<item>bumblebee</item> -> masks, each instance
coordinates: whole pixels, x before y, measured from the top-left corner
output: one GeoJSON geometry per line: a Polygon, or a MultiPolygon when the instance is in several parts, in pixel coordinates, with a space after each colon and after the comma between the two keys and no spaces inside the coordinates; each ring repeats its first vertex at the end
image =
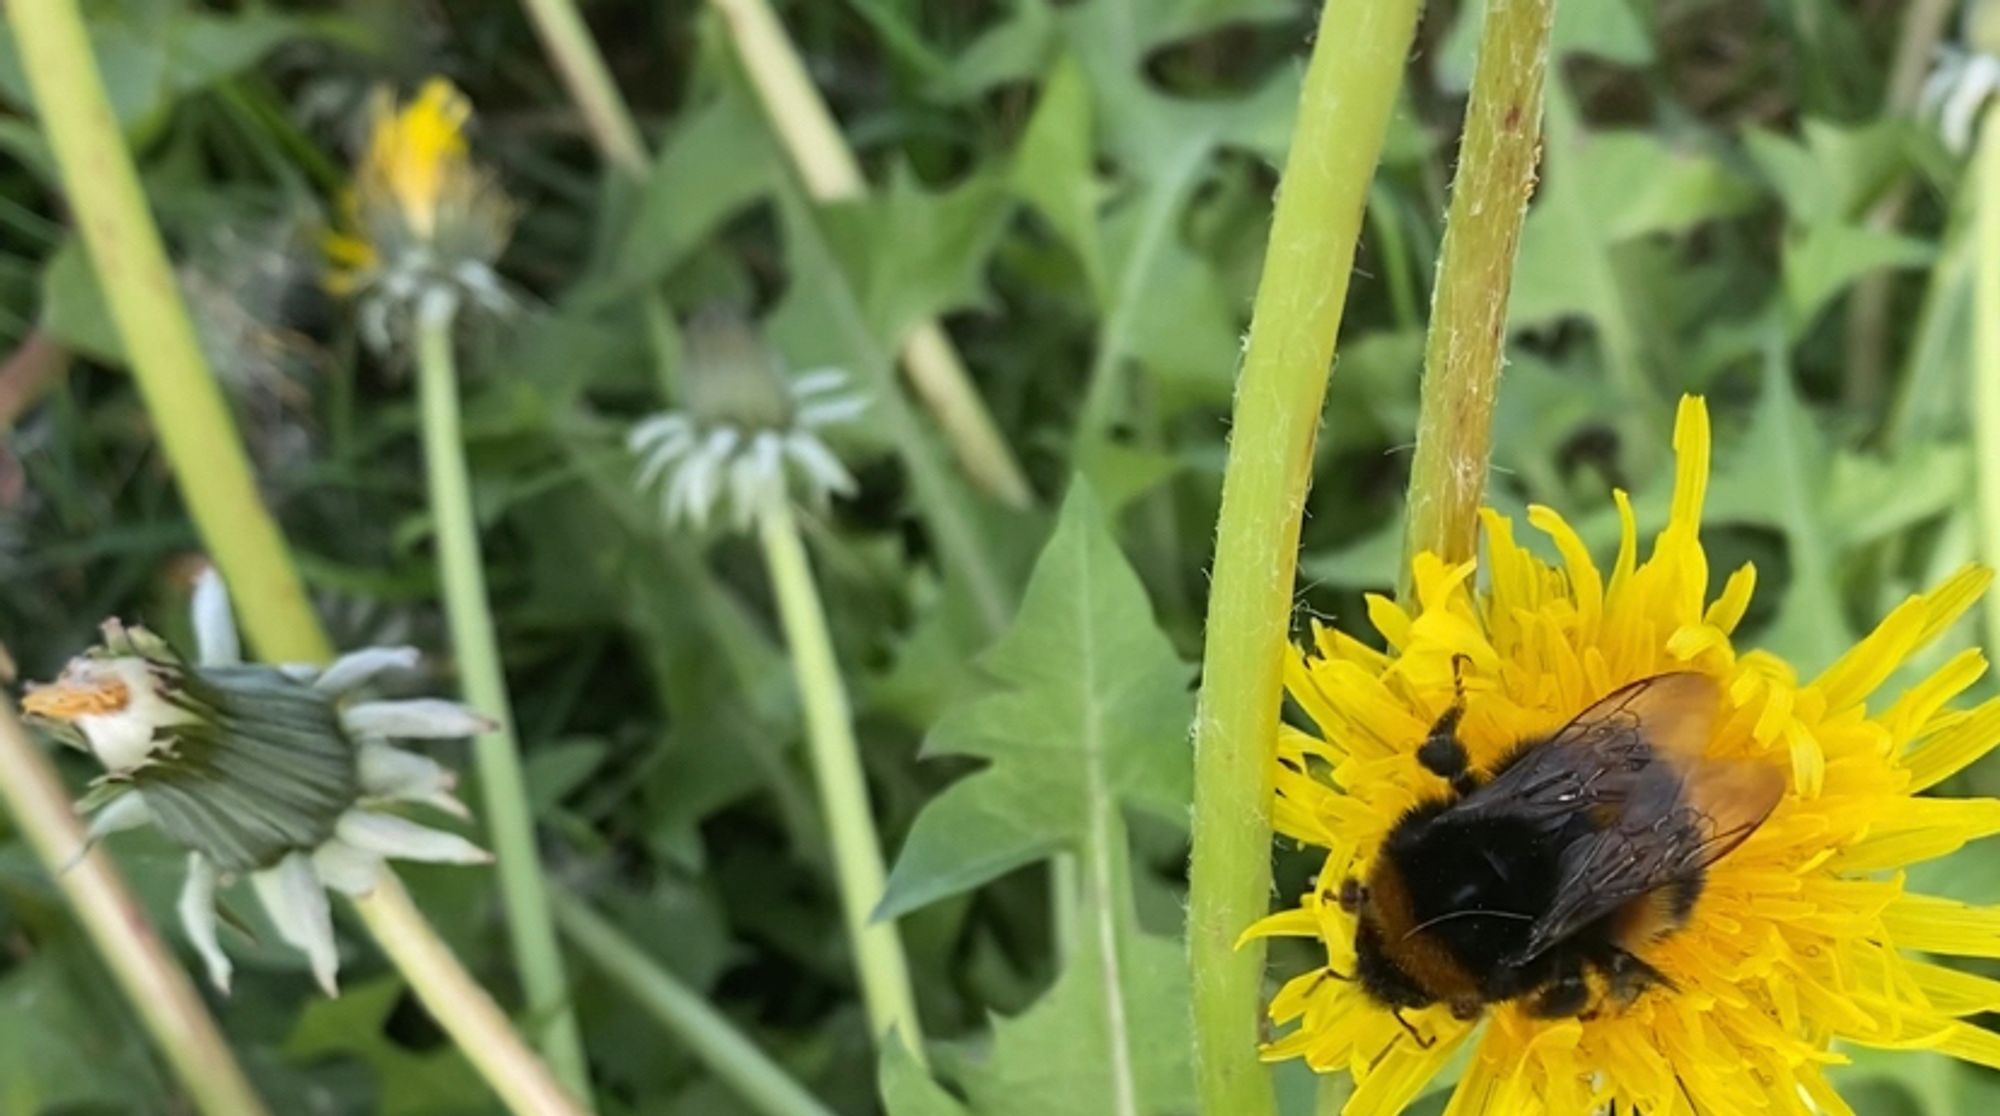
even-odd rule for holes
{"type": "Polygon", "coordinates": [[[1339,903],[1357,918],[1355,979],[1372,999],[1394,1012],[1443,1003],[1462,1021],[1477,1018],[1487,1005],[1520,1000],[1537,1018],[1591,1017],[1603,1000],[1591,991],[1595,975],[1612,1001],[1622,1007],[1653,986],[1673,983],[1642,956],[1647,947],[1685,925],[1700,895],[1708,868],[1741,844],[1768,818],[1782,796],[1785,778],[1772,765],[1707,756],[1721,695],[1707,675],[1677,671],[1639,680],[1609,694],[1550,736],[1523,741],[1487,772],[1474,771],[1458,729],[1465,710],[1463,693],[1432,727],[1416,756],[1449,790],[1408,810],[1391,829],[1366,879],[1345,880],[1339,903]]]}

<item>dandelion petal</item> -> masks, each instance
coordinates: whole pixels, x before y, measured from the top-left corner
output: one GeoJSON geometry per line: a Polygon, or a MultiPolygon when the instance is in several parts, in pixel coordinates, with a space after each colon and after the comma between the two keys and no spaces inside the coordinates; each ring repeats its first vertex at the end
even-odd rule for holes
{"type": "Polygon", "coordinates": [[[328,996],[338,996],[336,980],[338,958],[327,895],[305,853],[294,852],[286,856],[271,868],[251,874],[250,878],[259,899],[283,940],[306,954],[316,981],[328,996]]]}
{"type": "Polygon", "coordinates": [[[141,793],[129,792],[117,797],[95,812],[90,821],[86,833],[87,844],[93,844],[107,836],[142,827],[153,819],[141,793]]]}
{"type": "Polygon", "coordinates": [[[324,885],[351,897],[365,896],[373,890],[382,867],[381,857],[357,848],[335,837],[324,842],[312,854],[312,869],[324,885]]]}
{"type": "Polygon", "coordinates": [[[492,861],[492,855],[469,841],[454,834],[425,827],[396,816],[361,810],[350,810],[341,816],[336,826],[336,834],[339,840],[357,849],[383,857],[439,863],[466,864],[486,864],[492,861]]]}
{"type": "Polygon", "coordinates": [[[359,687],[383,672],[396,669],[413,669],[420,662],[420,654],[415,647],[394,647],[390,648],[370,648],[344,655],[335,660],[314,682],[314,688],[323,693],[338,695],[359,687]]]}
{"type": "Polygon", "coordinates": [[[351,732],[364,735],[411,738],[453,738],[471,736],[494,730],[496,726],[492,720],[459,703],[438,699],[411,699],[360,703],[341,713],[342,724],[351,732]]]}
{"type": "Polygon", "coordinates": [[[220,946],[217,934],[217,918],[214,905],[217,877],[209,860],[197,853],[189,853],[187,873],[177,904],[177,912],[184,931],[204,963],[210,983],[223,995],[230,994],[233,965],[220,946]]]}
{"type": "Polygon", "coordinates": [[[204,665],[233,665],[241,662],[241,643],[224,582],[211,565],[196,578],[191,601],[191,618],[200,662],[204,665]]]}

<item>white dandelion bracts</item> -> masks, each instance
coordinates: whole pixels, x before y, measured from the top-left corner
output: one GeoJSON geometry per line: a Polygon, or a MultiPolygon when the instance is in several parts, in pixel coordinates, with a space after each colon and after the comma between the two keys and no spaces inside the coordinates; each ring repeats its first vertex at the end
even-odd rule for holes
{"type": "Polygon", "coordinates": [[[719,510],[734,528],[745,529],[766,505],[798,495],[806,504],[823,505],[831,494],[851,494],[855,480],[819,436],[822,430],[857,418],[867,408],[866,398],[849,392],[846,372],[824,367],[789,377],[747,323],[729,313],[706,312],[687,324],[686,409],[657,414],[638,423],[628,435],[628,447],[640,462],[635,483],[643,490],[658,490],[662,516],[670,524],[702,529],[719,510]]]}
{"type": "Polygon", "coordinates": [[[392,746],[394,738],[459,738],[487,730],[491,723],[462,705],[442,700],[349,701],[350,696],[383,672],[417,665],[414,648],[374,648],[346,655],[325,669],[241,663],[240,643],[223,587],[211,570],[196,587],[194,610],[199,659],[190,665],[152,632],[107,621],[102,644],[71,661],[56,682],[29,689],[22,705],[32,715],[59,728],[60,737],[92,754],[106,770],[85,800],[91,839],[150,824],[188,852],[188,870],[177,911],[216,988],[228,992],[233,966],[217,940],[217,889],[246,878],[283,940],[306,954],[320,987],[334,995],[338,959],[326,889],[358,897],[372,890],[387,858],[461,864],[487,863],[490,855],[459,836],[414,823],[391,811],[404,804],[423,804],[462,818],[468,813],[452,793],[456,775],[424,756],[392,746]]]}
{"type": "Polygon", "coordinates": [[[1600,571],[1576,532],[1550,508],[1533,508],[1528,522],[1548,536],[1561,560],[1551,566],[1516,541],[1510,520],[1487,513],[1483,585],[1473,566],[1419,556],[1413,608],[1376,597],[1368,610],[1386,650],[1329,629],[1287,664],[1286,688],[1316,730],[1283,729],[1276,745],[1274,824],[1281,833],[1327,851],[1317,885],[1295,909],[1269,917],[1250,933],[1319,939],[1327,964],[1291,980],[1269,1005],[1282,1032],[1265,1053],[1356,1077],[1348,1116],[1391,1116],[1417,1097],[1458,1049],[1474,1047],[1447,1116],[1567,1116],[1607,1110],[1656,1116],[1851,1113],[1825,1072],[1846,1060],[1838,1045],[1930,1050],[2000,1068],[2000,1037],[1967,1017],[2000,1009],[2000,982],[1923,959],[1921,953],[2000,958],[2000,912],[1909,890],[1902,870],[2000,831],[2000,800],[1935,796],[1927,793],[2000,743],[2000,698],[1966,711],[1948,706],[1987,670],[1979,650],[1961,651],[1899,695],[1879,693],[1894,671],[1966,612],[1991,579],[1973,566],[1893,609],[1877,628],[1809,680],[1777,656],[1732,643],[1755,589],[1754,569],[1738,568],[1714,598],[1699,530],[1709,465],[1709,420],[1700,399],[1686,399],[1676,427],[1677,475],[1669,521],[1643,562],[1630,502],[1616,494],[1625,529],[1613,566],[1600,571]],[[1479,769],[1520,741],[1546,735],[1622,684],[1669,671],[1701,671],[1717,680],[1725,701],[1710,755],[1755,760],[1786,772],[1786,792],[1768,821],[1711,869],[1687,925],[1653,942],[1642,957],[1672,980],[1622,1008],[1608,1001],[1591,1018],[1536,1019],[1518,1002],[1492,1007],[1481,1022],[1458,1021],[1444,1005],[1404,1014],[1426,1045],[1352,983],[1355,924],[1336,899],[1342,880],[1365,875],[1386,833],[1411,805],[1442,790],[1415,758],[1428,727],[1454,698],[1454,661],[1462,663],[1468,710],[1459,731],[1479,769]]]}

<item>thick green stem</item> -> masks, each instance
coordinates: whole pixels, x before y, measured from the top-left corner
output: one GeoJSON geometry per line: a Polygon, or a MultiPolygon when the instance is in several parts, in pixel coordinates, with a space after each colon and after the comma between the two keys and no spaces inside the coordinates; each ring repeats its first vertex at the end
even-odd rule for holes
{"type": "Polygon", "coordinates": [[[146,1029],[198,1109],[210,1116],[264,1116],[265,1110],[181,965],[148,923],[144,911],[107,858],[98,851],[79,856],[86,847],[85,832],[52,765],[28,735],[8,702],[0,699],[0,801],[51,874],[146,1029]]]}
{"type": "Polygon", "coordinates": [[[834,1116],[830,1111],[702,997],[675,977],[624,934],[575,897],[558,893],[553,904],[562,930],[574,946],[624,994],[628,996],[676,1038],[751,1109],[767,1116],[834,1116]]]}
{"type": "Polygon", "coordinates": [[[1189,920],[1199,1097],[1206,1116],[1259,1116],[1272,1108],[1271,1082],[1257,1055],[1264,948],[1255,942],[1235,948],[1242,931],[1268,909],[1270,890],[1271,745],[1277,731],[1285,637],[1290,616],[1298,536],[1332,357],[1369,190],[1421,6],[1419,0],[1332,0],[1322,11],[1278,198],[1237,395],[1219,519],[1195,747],[1196,767],[1189,920]]]}
{"type": "Polygon", "coordinates": [[[494,720],[498,728],[475,739],[474,750],[485,821],[496,855],[498,876],[515,959],[527,1001],[529,1023],[553,1071],[576,1096],[589,1097],[587,1068],[548,903],[507,690],[486,588],[461,430],[452,334],[456,313],[455,296],[440,289],[426,295],[418,312],[417,355],[428,484],[447,619],[464,696],[468,704],[494,720]]]}
{"type": "Polygon", "coordinates": [[[1403,564],[1399,573],[1402,595],[1408,596],[1412,558],[1429,550],[1452,562],[1467,560],[1477,551],[1478,521],[1490,456],[1491,427],[1504,353],[1509,296],[1525,210],[1535,185],[1553,0],[1489,0],[1448,214],[1430,320],[1415,454],[1408,493],[1403,564]]]}
{"type": "Polygon", "coordinates": [[[509,1110],[517,1116],[580,1116],[584,1111],[522,1042],[491,998],[469,976],[450,949],[425,920],[394,873],[383,872],[374,892],[354,901],[354,907],[431,1015],[439,1022],[509,1110]]]}
{"type": "MultiPolygon", "coordinates": [[[[854,154],[847,147],[830,110],[813,85],[800,56],[766,0],[710,0],[723,17],[728,34],[780,140],[795,165],[808,195],[820,202],[848,200],[864,196],[867,187],[854,154]]],[[[901,360],[910,383],[948,438],[965,472],[982,488],[1011,506],[1026,508],[1034,503],[1034,493],[945,331],[934,319],[918,322],[901,341],[901,360]]]]}
{"type": "MultiPolygon", "coordinates": [[[[1988,109],[1981,130],[1978,158],[1972,177],[1978,188],[1977,225],[1973,388],[1978,491],[1983,553],[1988,564],[2000,563],[2000,110],[1988,109]]],[[[1987,647],[2000,647],[2000,595],[1989,594],[1984,606],[1987,647]]]]}
{"type": "Polygon", "coordinates": [[[759,532],[803,706],[812,763],[829,834],[845,923],[872,1032],[879,1042],[894,1034],[920,1062],[923,1058],[923,1042],[904,951],[894,923],[871,918],[884,892],[885,874],[880,841],[871,813],[863,768],[853,731],[850,706],[805,548],[788,504],[773,499],[760,511],[759,532]]]}
{"type": "Polygon", "coordinates": [[[76,0],[35,0],[5,4],[46,137],[54,151],[66,194],[137,383],[191,515],[237,598],[256,597],[263,606],[245,615],[246,635],[264,657],[274,660],[321,660],[329,653],[278,528],[261,501],[231,416],[200,348],[107,95],[76,0]]]}

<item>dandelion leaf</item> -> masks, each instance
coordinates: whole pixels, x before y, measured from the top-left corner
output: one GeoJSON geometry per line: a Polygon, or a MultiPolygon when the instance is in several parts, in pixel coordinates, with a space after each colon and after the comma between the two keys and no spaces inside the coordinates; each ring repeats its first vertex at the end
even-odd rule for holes
{"type": "Polygon", "coordinates": [[[980,885],[1008,871],[1082,845],[1096,812],[1138,807],[1170,820],[1184,817],[1190,793],[1187,733],[1192,707],[1187,671],[1155,624],[1143,588],[1116,546],[1094,496],[1078,484],[1065,504],[1056,531],[1037,562],[1015,623],[979,665],[992,683],[946,712],[926,744],[926,753],[982,759],[989,766],[945,790],[918,817],[889,881],[882,911],[892,916],[980,885]]]}

